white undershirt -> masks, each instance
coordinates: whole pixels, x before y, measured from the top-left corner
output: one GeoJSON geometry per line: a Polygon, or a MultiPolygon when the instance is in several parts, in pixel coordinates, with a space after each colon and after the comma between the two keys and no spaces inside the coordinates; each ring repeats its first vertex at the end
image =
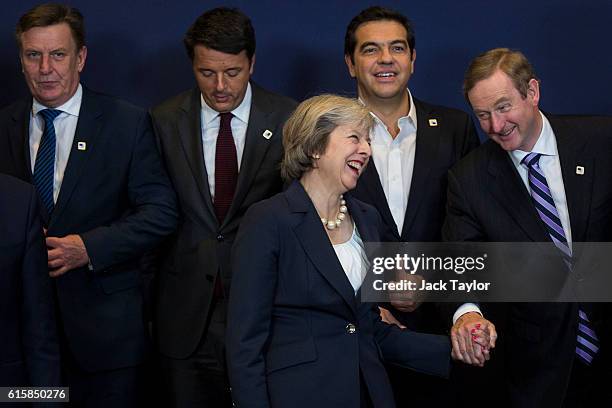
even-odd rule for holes
{"type": "Polygon", "coordinates": [[[345,273],[353,288],[355,293],[356,294],[361,286],[366,274],[369,264],[365,252],[363,242],[354,224],[353,232],[350,239],[344,243],[332,245],[345,273]]]}

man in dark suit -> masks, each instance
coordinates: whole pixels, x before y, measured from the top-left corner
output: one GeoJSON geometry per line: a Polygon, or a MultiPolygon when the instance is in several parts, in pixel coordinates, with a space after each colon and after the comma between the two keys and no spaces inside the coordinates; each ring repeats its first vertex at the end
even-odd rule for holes
{"type": "MultiPolygon", "coordinates": [[[[359,98],[372,111],[376,124],[372,137],[372,159],[356,188],[351,194],[377,208],[389,233],[384,239],[394,242],[439,242],[445,213],[447,170],[480,143],[471,119],[464,111],[432,105],[414,98],[407,86],[414,69],[416,54],[414,33],[410,22],[405,16],[396,11],[380,7],[370,7],[355,16],[348,25],[345,37],[345,60],[351,76],[356,78],[359,98]]],[[[390,372],[399,406],[414,403],[431,403],[446,398],[448,393],[440,392],[440,387],[446,386],[446,382],[391,367],[390,372]],[[406,381],[411,383],[409,390],[405,385],[406,381]]],[[[414,302],[394,301],[391,308],[381,308],[384,320],[418,331],[446,333],[447,324],[441,319],[432,303],[419,304],[414,302]]]]}
{"type": "MultiPolygon", "coordinates": [[[[610,241],[612,209],[612,118],[599,117],[562,116],[543,114],[539,109],[540,91],[539,82],[529,62],[521,52],[501,48],[488,51],[473,60],[465,76],[464,93],[490,140],[470,155],[449,173],[448,213],[443,232],[445,239],[452,241],[529,242],[553,242],[570,266],[572,262],[572,243],[610,241]]],[[[518,407],[539,407],[610,406],[610,397],[605,394],[609,386],[604,383],[610,375],[610,313],[602,313],[606,307],[573,303],[514,303],[503,305],[482,305],[485,317],[504,316],[496,324],[499,328],[501,342],[491,361],[500,363],[499,377],[505,393],[494,395],[505,404],[518,407]]],[[[483,324],[483,316],[467,312],[453,327],[453,348],[470,347],[470,331],[478,323],[483,324]]],[[[571,272],[560,262],[559,275],[564,276],[571,272]]]]}
{"type": "Polygon", "coordinates": [[[34,184],[40,195],[46,220],[49,274],[53,279],[61,329],[60,334],[64,381],[71,389],[70,400],[80,406],[136,406],[138,397],[141,367],[147,353],[146,332],[143,320],[141,280],[138,266],[139,258],[176,228],[176,199],[161,163],[147,112],[117,99],[92,92],[80,84],[80,73],[84,67],[87,54],[82,15],[74,8],[56,4],[45,4],[33,8],[20,18],[16,32],[23,72],[32,96],[17,101],[0,112],[0,172],[10,174],[34,184]]]}
{"type": "Polygon", "coordinates": [[[249,206],[280,191],[282,187],[278,166],[282,157],[282,125],[296,105],[291,99],[270,93],[249,81],[255,64],[255,34],[249,18],[236,9],[216,8],[203,13],[188,30],[184,40],[198,87],[173,97],[152,110],[153,121],[170,177],[178,195],[182,212],[179,230],[168,246],[159,275],[156,311],[156,330],[164,374],[171,387],[171,406],[231,406],[225,359],[225,336],[227,301],[232,274],[229,266],[231,246],[243,215],[249,206]]]}
{"type": "Polygon", "coordinates": [[[0,234],[3,238],[0,244],[0,320],[1,324],[0,333],[2,347],[0,349],[0,386],[32,386],[47,387],[60,386],[59,346],[58,347],[52,289],[47,270],[47,258],[38,199],[35,189],[30,185],[8,175],[0,175],[0,222],[0,234]]]}

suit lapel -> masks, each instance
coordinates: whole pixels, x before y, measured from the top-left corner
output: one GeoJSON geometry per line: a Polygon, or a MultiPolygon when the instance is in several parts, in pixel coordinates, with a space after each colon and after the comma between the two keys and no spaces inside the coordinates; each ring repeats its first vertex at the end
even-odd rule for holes
{"type": "Polygon", "coordinates": [[[60,218],[68,203],[79,180],[85,181],[82,176],[84,169],[91,161],[92,153],[98,143],[102,143],[98,136],[103,122],[102,112],[96,102],[87,89],[83,87],[83,93],[81,106],[76,130],[57,201],[50,220],[50,227],[60,218]],[[77,148],[79,142],[85,142],[86,150],[81,150],[77,148]]]}
{"type": "Polygon", "coordinates": [[[338,292],[353,312],[356,311],[357,304],[354,291],[343,269],[331,244],[313,204],[301,185],[298,181],[294,181],[284,194],[287,198],[290,210],[294,213],[300,213],[299,222],[293,228],[297,238],[311,262],[332,287],[338,292]]]}
{"type": "Polygon", "coordinates": [[[184,115],[182,119],[177,120],[177,129],[185,155],[190,167],[197,186],[209,215],[217,222],[209,187],[207,171],[204,163],[202,139],[201,115],[200,92],[196,87],[187,99],[186,98],[180,107],[184,115]]]}
{"type": "Polygon", "coordinates": [[[592,169],[594,169],[594,165],[591,158],[584,155],[585,140],[579,137],[575,134],[571,134],[571,130],[561,124],[553,117],[549,119],[557,141],[557,146],[562,173],[565,192],[570,220],[572,234],[572,241],[577,242],[584,241],[585,228],[587,224],[588,212],[592,196],[591,191],[593,179],[592,169]],[[578,165],[585,169],[584,174],[580,175],[575,172],[578,165]]]}
{"type": "Polygon", "coordinates": [[[510,215],[531,240],[535,242],[543,242],[550,241],[550,238],[543,226],[537,213],[531,201],[531,198],[507,152],[504,151],[496,145],[489,145],[490,150],[488,170],[489,179],[487,187],[498,202],[510,215]]]}
{"type": "Polygon", "coordinates": [[[244,149],[234,197],[225,219],[224,224],[231,220],[233,216],[240,207],[246,195],[268,149],[274,138],[281,138],[282,134],[272,134],[270,138],[263,137],[264,133],[275,129],[267,123],[267,119],[268,113],[264,109],[269,105],[262,95],[255,84],[251,84],[252,90],[252,100],[248,126],[246,133],[244,149]]]}
{"type": "MultiPolygon", "coordinates": [[[[402,237],[406,237],[421,205],[423,195],[418,192],[424,191],[428,188],[430,171],[433,163],[437,161],[438,150],[440,141],[438,127],[432,127],[429,123],[430,119],[440,120],[432,116],[431,109],[419,101],[413,98],[415,105],[417,116],[417,131],[415,157],[410,190],[402,231],[402,237]]],[[[444,123],[438,123],[438,126],[444,126],[444,123]]]]}
{"type": "Polygon", "coordinates": [[[395,222],[389,208],[388,202],[380,181],[380,177],[378,173],[373,159],[370,160],[364,172],[361,176],[359,181],[367,190],[373,199],[370,202],[374,204],[386,224],[391,227],[392,232],[398,241],[400,238],[395,222]]]}

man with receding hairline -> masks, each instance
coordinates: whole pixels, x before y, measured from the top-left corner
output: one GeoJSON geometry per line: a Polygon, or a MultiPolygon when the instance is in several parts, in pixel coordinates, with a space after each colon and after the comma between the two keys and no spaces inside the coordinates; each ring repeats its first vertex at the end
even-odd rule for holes
{"type": "Polygon", "coordinates": [[[70,387],[70,401],[76,406],[134,407],[140,402],[143,364],[148,353],[147,333],[143,318],[143,304],[139,259],[175,229],[177,220],[176,200],[157,151],[149,117],[146,111],[114,98],[93,92],[80,83],[80,74],[84,68],[87,55],[83,18],[79,11],[69,6],[49,3],[34,7],[20,18],[16,30],[22,68],[31,96],[17,101],[0,112],[0,172],[10,174],[35,185],[42,204],[41,213],[45,222],[49,274],[52,280],[58,314],[63,383],[70,387]]]}
{"type": "MultiPolygon", "coordinates": [[[[552,115],[539,111],[540,83],[530,63],[522,53],[504,48],[486,51],[472,61],[465,75],[464,92],[483,130],[491,138],[449,172],[448,213],[443,232],[445,240],[453,241],[524,242],[553,242],[566,264],[560,263],[559,273],[562,278],[571,271],[573,243],[611,241],[612,234],[612,118],[606,117],[552,115]]],[[[500,328],[500,343],[493,357],[501,368],[488,379],[502,387],[501,393],[494,392],[494,397],[511,407],[559,407],[610,406],[612,402],[607,383],[610,373],[611,315],[608,306],[603,304],[551,303],[481,304],[484,316],[469,312],[452,327],[451,333],[459,342],[452,346],[469,347],[471,330],[488,316],[500,328]]]]}

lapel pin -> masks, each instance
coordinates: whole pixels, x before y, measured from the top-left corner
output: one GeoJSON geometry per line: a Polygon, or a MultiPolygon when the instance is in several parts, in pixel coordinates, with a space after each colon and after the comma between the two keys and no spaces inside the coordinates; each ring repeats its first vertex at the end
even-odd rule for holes
{"type": "Polygon", "coordinates": [[[429,125],[430,127],[434,127],[438,126],[437,119],[429,119],[429,125]]]}
{"type": "Polygon", "coordinates": [[[77,143],[77,149],[80,151],[85,151],[87,148],[86,142],[80,141],[78,142],[77,143]]]}
{"type": "Polygon", "coordinates": [[[584,175],[584,171],[585,171],[584,167],[580,166],[576,166],[576,174],[579,175],[584,175]]]}
{"type": "Polygon", "coordinates": [[[269,130],[265,130],[262,135],[265,139],[269,140],[272,136],[273,133],[269,130]]]}

